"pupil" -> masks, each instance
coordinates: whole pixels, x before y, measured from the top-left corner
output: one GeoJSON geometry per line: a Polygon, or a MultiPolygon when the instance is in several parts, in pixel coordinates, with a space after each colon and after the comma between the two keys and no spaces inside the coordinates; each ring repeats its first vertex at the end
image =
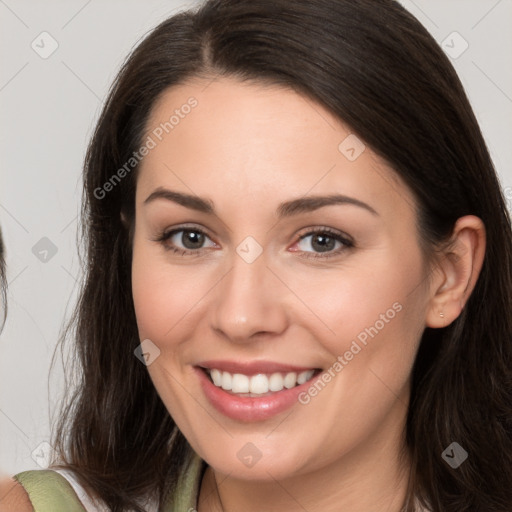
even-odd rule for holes
{"type": "Polygon", "coordinates": [[[313,236],[312,245],[315,250],[319,250],[319,252],[325,252],[334,248],[334,244],[335,240],[328,236],[320,235],[313,236]]]}
{"type": "Polygon", "coordinates": [[[190,249],[195,249],[201,246],[204,240],[204,235],[196,232],[190,231],[184,231],[182,238],[182,242],[184,246],[190,249]]]}

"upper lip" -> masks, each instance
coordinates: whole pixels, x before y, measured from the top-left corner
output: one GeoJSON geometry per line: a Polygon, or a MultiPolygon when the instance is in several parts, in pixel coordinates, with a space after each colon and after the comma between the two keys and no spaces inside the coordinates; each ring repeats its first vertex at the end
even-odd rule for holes
{"type": "Polygon", "coordinates": [[[209,360],[198,363],[197,366],[207,369],[216,369],[234,374],[243,374],[249,376],[259,374],[286,373],[295,372],[299,373],[305,371],[319,369],[312,366],[298,366],[269,361],[240,361],[218,360],[209,360]]]}

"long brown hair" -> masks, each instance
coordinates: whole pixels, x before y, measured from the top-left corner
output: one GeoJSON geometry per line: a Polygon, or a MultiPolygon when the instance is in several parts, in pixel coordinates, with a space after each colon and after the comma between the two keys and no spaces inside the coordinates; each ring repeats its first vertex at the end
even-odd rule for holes
{"type": "Polygon", "coordinates": [[[435,512],[503,512],[512,510],[512,234],[508,212],[486,144],[460,81],[449,60],[423,26],[394,0],[208,0],[196,10],[180,13],[164,21],[143,40],[124,63],[110,91],[87,152],[84,173],[84,198],[81,229],[86,251],[84,284],[67,335],[72,339],[76,383],[62,411],[53,442],[64,465],[72,469],[115,511],[141,509],[136,500],[150,491],[159,496],[161,508],[188,462],[191,449],[159,398],[146,369],[132,354],[139,341],[131,292],[130,267],[137,166],[103,196],[102,188],[142,145],[149,112],[164,91],[191,78],[201,76],[227,76],[288,86],[322,104],[340,119],[400,175],[416,196],[422,245],[427,255],[450,236],[456,219],[469,213],[480,217],[486,226],[487,248],[482,270],[473,292],[460,316],[445,329],[425,329],[413,371],[411,397],[404,439],[413,462],[408,499],[416,495],[435,512]],[[440,455],[455,440],[470,454],[468,460],[453,470],[440,455]],[[121,222],[121,211],[127,220],[127,228],[121,222]]]}

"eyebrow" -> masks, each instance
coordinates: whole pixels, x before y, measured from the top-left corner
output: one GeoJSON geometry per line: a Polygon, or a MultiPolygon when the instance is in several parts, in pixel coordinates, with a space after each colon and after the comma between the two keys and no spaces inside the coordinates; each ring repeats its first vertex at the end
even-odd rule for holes
{"type": "MultiPolygon", "coordinates": [[[[290,217],[302,213],[311,212],[326,206],[337,205],[353,205],[369,211],[372,215],[379,216],[378,212],[369,205],[355,198],[339,194],[334,194],[325,196],[313,196],[303,197],[284,202],[279,205],[276,211],[278,218],[290,217]]],[[[145,199],[144,204],[145,205],[159,199],[163,199],[206,214],[215,214],[215,209],[212,201],[198,196],[170,190],[162,187],[158,187],[145,199]]]]}

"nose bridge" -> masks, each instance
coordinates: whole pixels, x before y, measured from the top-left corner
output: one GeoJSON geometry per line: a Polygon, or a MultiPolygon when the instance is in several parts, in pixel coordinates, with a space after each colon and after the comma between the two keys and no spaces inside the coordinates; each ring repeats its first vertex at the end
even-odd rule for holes
{"type": "Polygon", "coordinates": [[[280,297],[279,286],[275,277],[267,267],[267,259],[262,251],[257,251],[255,246],[248,240],[240,244],[232,256],[230,269],[219,284],[213,305],[212,327],[233,341],[238,342],[248,341],[251,336],[257,333],[281,332],[286,327],[286,314],[280,303],[280,297]]]}

